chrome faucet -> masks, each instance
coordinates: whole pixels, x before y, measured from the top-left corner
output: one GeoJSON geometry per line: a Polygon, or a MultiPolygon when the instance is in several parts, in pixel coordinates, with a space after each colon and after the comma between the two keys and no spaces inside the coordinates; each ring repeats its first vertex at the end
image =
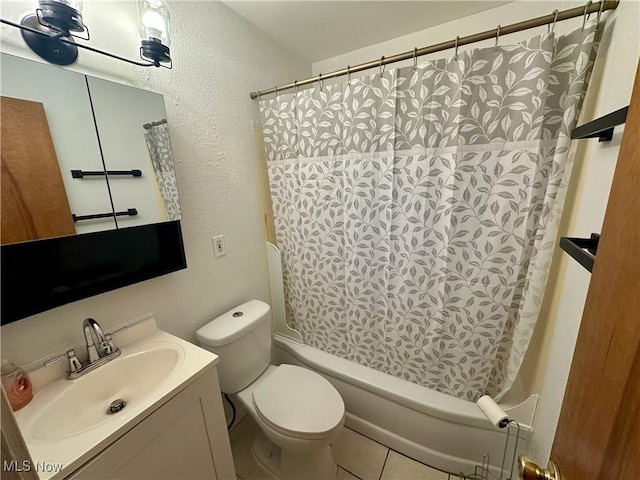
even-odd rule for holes
{"type": "Polygon", "coordinates": [[[83,328],[86,344],[89,364],[95,362],[104,356],[107,345],[103,331],[98,322],[91,318],[86,318],[83,322],[83,328]]]}
{"type": "Polygon", "coordinates": [[[118,329],[113,332],[105,334],[99,324],[93,318],[86,318],[83,322],[83,331],[85,339],[88,357],[87,363],[83,365],[77,357],[74,350],[70,350],[66,353],[57,356],[48,360],[43,363],[47,366],[64,359],[68,359],[69,367],[67,374],[67,379],[75,379],[85,374],[114,359],[120,355],[121,351],[113,342],[112,335],[127,329],[126,326],[118,329]]]}

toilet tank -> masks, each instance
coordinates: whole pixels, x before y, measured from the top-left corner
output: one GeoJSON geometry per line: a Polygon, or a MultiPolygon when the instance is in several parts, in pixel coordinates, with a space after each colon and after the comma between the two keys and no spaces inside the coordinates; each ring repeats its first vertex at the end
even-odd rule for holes
{"type": "Polygon", "coordinates": [[[244,389],[263,373],[270,363],[271,353],[271,332],[270,309],[269,305],[259,300],[252,300],[234,308],[214,319],[196,331],[196,338],[202,347],[214,353],[220,357],[220,362],[217,367],[221,390],[225,393],[235,393],[244,389]]]}

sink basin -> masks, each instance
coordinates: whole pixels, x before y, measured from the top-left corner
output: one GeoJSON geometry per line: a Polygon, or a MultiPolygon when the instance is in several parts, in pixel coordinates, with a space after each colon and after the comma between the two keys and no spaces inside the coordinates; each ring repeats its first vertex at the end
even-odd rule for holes
{"type": "MultiPolygon", "coordinates": [[[[43,468],[37,471],[40,480],[61,480],[69,476],[136,426],[219,362],[216,355],[159,329],[152,314],[145,314],[127,323],[128,329],[119,334],[117,340],[122,355],[76,379],[70,380],[65,379],[65,366],[61,363],[29,370],[34,390],[34,399],[14,414],[32,459],[36,465],[57,466],[61,468],[43,468]],[[125,400],[127,406],[112,414],[107,414],[108,407],[117,399],[125,400]]],[[[79,342],[65,348],[81,349],[83,344],[79,342]]]]}
{"type": "Polygon", "coordinates": [[[33,415],[27,421],[22,431],[29,440],[37,442],[50,442],[77,435],[107,422],[121,420],[117,417],[125,416],[148,398],[179,365],[184,354],[178,345],[166,344],[139,351],[128,351],[123,347],[121,356],[75,380],[62,379],[52,383],[42,390],[28,407],[32,407],[33,415]],[[120,398],[126,402],[125,408],[115,414],[106,414],[110,403],[120,398]]]}

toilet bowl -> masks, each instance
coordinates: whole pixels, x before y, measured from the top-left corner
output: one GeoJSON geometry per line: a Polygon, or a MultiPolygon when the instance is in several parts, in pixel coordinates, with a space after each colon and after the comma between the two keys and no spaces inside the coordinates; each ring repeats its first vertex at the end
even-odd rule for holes
{"type": "Polygon", "coordinates": [[[335,388],[325,379],[316,373],[304,368],[287,364],[276,367],[270,365],[263,374],[247,388],[237,393],[237,397],[257,423],[268,441],[261,437],[254,441],[252,452],[261,466],[278,478],[309,478],[328,479],[335,478],[337,469],[331,453],[330,445],[340,433],[344,422],[344,403],[335,388]]]}
{"type": "Polygon", "coordinates": [[[235,394],[235,398],[241,402],[259,426],[264,435],[258,435],[254,441],[252,451],[257,462],[277,479],[336,479],[337,468],[331,452],[330,444],[340,434],[344,421],[344,402],[335,388],[324,378],[318,374],[302,367],[286,364],[275,366],[269,364],[271,343],[270,309],[268,305],[256,299],[233,309],[210,322],[196,332],[196,337],[203,347],[217,354],[221,359],[218,369],[221,389],[224,393],[235,394]]]}

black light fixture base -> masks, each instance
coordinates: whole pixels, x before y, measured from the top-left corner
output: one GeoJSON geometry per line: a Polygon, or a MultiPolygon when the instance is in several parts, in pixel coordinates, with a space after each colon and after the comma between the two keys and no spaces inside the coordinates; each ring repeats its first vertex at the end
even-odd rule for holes
{"type": "Polygon", "coordinates": [[[39,0],[39,7],[36,12],[40,14],[42,22],[46,25],[51,25],[55,28],[65,32],[65,36],[69,36],[71,32],[81,32],[86,31],[81,12],[61,2],[50,0],[39,0]]]}
{"type": "Polygon", "coordinates": [[[77,60],[78,54],[78,48],[74,45],[70,44],[66,42],[73,42],[71,38],[65,37],[66,43],[51,37],[58,33],[40,24],[36,15],[27,15],[21,21],[21,25],[37,30],[47,35],[42,35],[25,30],[21,30],[22,37],[30,48],[39,56],[51,63],[59,65],[68,65],[72,64],[77,60]]]}
{"type": "Polygon", "coordinates": [[[159,41],[158,39],[150,38],[150,39],[141,41],[141,56],[142,58],[153,62],[156,67],[159,67],[161,63],[171,62],[170,53],[170,49],[159,41]]]}

